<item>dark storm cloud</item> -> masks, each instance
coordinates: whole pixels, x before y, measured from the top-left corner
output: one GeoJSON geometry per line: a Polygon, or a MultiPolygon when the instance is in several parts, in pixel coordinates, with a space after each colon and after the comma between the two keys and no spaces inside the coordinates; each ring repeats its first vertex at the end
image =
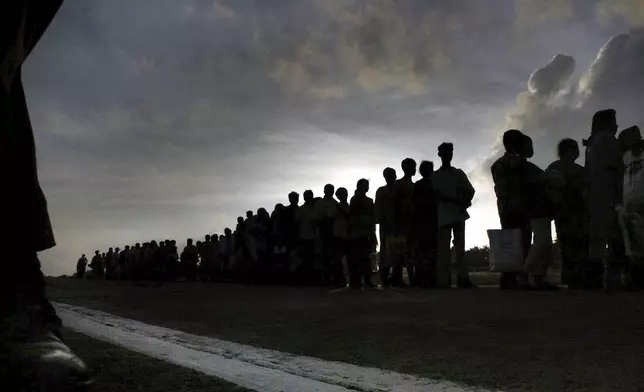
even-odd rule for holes
{"type": "MultiPolygon", "coordinates": [[[[263,205],[270,207],[290,190],[316,186],[316,181],[346,181],[345,186],[353,186],[354,178],[363,175],[378,179],[383,165],[396,165],[405,156],[436,158],[435,145],[444,140],[456,142],[460,164],[475,166],[474,158],[503,125],[504,111],[525,86],[525,76],[536,63],[560,50],[596,45],[596,37],[583,25],[596,14],[577,0],[528,0],[509,7],[506,1],[452,0],[281,0],[183,0],[93,1],[67,0],[25,68],[27,92],[37,138],[40,171],[60,245],[57,255],[68,259],[78,251],[157,236],[192,236],[231,224],[238,212],[263,205]],[[564,44],[564,48],[553,49],[553,42],[564,44]]],[[[550,89],[558,88],[547,74],[535,78],[551,84],[550,89]]]]}

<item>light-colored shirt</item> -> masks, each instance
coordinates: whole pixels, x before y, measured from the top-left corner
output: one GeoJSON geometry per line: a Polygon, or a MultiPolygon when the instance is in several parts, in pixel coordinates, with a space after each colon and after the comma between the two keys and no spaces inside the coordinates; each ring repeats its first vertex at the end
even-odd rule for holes
{"type": "Polygon", "coordinates": [[[474,195],[475,191],[465,173],[460,169],[452,167],[446,168],[442,167],[433,173],[433,182],[436,195],[438,210],[438,226],[441,227],[464,221],[470,218],[465,205],[470,203],[474,195]]]}

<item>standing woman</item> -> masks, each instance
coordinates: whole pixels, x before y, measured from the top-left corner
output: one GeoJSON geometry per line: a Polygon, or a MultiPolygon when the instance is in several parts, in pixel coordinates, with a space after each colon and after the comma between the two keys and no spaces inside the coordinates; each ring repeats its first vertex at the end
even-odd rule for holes
{"type": "Polygon", "coordinates": [[[89,375],[85,364],[62,342],[60,330],[62,323],[45,295],[45,282],[36,253],[56,246],[47,210],[46,200],[38,182],[34,139],[21,78],[22,65],[38,42],[62,4],[62,0],[36,1],[5,1],[0,8],[0,170],[4,188],[12,191],[2,193],[0,205],[2,232],[0,236],[2,248],[10,252],[3,261],[4,272],[0,284],[0,374],[4,386],[31,388],[38,390],[61,390],[68,385],[81,390],[89,385],[89,375]]]}

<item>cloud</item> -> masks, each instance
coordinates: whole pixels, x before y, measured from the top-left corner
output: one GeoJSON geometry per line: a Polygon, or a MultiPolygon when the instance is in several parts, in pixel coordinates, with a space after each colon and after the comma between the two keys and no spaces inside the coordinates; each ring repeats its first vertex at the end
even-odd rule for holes
{"type": "MultiPolygon", "coordinates": [[[[638,104],[644,99],[644,75],[641,70],[644,69],[644,29],[637,29],[627,33],[618,35],[610,39],[600,50],[587,71],[577,78],[573,78],[575,60],[569,56],[558,54],[545,66],[534,71],[530,77],[527,90],[519,94],[516,106],[508,118],[507,128],[516,128],[531,136],[534,140],[537,163],[543,166],[555,159],[554,153],[556,144],[563,138],[572,137],[579,141],[589,135],[591,118],[594,112],[606,108],[613,108],[617,110],[619,123],[622,129],[634,124],[644,125],[644,117],[638,104]]],[[[502,154],[502,146],[499,139],[493,149],[494,153],[484,161],[483,168],[479,175],[488,177],[490,164],[502,154]]]]}
{"type": "Polygon", "coordinates": [[[597,15],[601,21],[608,22],[612,21],[615,17],[621,17],[633,26],[644,26],[644,3],[640,0],[604,0],[599,3],[596,6],[597,15]]]}

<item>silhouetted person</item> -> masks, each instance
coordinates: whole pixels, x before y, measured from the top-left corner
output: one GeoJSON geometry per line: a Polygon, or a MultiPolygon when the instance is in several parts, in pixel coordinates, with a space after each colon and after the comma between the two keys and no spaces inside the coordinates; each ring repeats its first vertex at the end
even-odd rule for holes
{"type": "Polygon", "coordinates": [[[435,194],[438,204],[438,227],[437,250],[438,254],[437,277],[437,288],[449,288],[451,284],[451,265],[452,253],[450,247],[453,233],[454,254],[457,276],[457,285],[461,288],[470,288],[475,287],[471,281],[465,259],[465,222],[470,217],[467,210],[472,204],[475,191],[467,176],[461,169],[455,168],[451,165],[453,157],[453,143],[443,143],[438,148],[438,154],[442,162],[441,166],[433,175],[435,194]]]}
{"type": "Polygon", "coordinates": [[[314,283],[315,242],[317,235],[317,231],[314,222],[314,211],[315,205],[313,192],[310,190],[306,190],[303,195],[304,197],[304,204],[297,210],[295,219],[299,235],[299,249],[298,253],[302,263],[300,272],[298,273],[301,283],[310,284],[314,283]]]}
{"type": "Polygon", "coordinates": [[[389,252],[387,248],[388,237],[396,235],[396,182],[397,178],[395,169],[389,167],[384,169],[383,176],[387,184],[381,187],[376,191],[375,202],[375,213],[377,222],[379,226],[380,250],[379,270],[383,288],[389,287],[390,283],[390,275],[391,267],[395,264],[395,260],[391,260],[388,257],[389,252]]]}
{"type": "Polygon", "coordinates": [[[223,237],[220,241],[220,251],[222,274],[223,279],[228,279],[230,276],[230,272],[229,268],[230,262],[235,250],[234,247],[234,240],[232,230],[229,228],[225,228],[223,237]]]}
{"type": "Polygon", "coordinates": [[[395,198],[395,217],[396,233],[401,243],[399,251],[394,252],[396,256],[388,255],[394,257],[391,281],[391,285],[397,287],[404,287],[408,286],[403,282],[403,274],[402,269],[406,266],[411,283],[415,281],[413,267],[411,263],[411,247],[410,243],[411,239],[414,213],[413,208],[413,177],[416,173],[416,163],[412,158],[407,158],[402,161],[401,166],[404,174],[402,179],[397,180],[395,198]]]}
{"type": "Polygon", "coordinates": [[[331,266],[334,254],[334,235],[333,231],[337,208],[337,202],[334,197],[335,188],[331,183],[324,186],[324,197],[319,200],[315,205],[314,212],[314,220],[317,227],[320,244],[320,258],[322,266],[322,277],[324,285],[330,285],[332,280],[331,266]]]}
{"type": "Polygon", "coordinates": [[[546,172],[553,182],[553,201],[555,205],[555,213],[554,217],[562,264],[562,283],[573,289],[582,288],[583,280],[583,271],[587,261],[588,241],[587,224],[585,223],[587,206],[585,191],[586,172],[584,168],[575,162],[580,156],[579,144],[574,139],[562,139],[557,148],[558,160],[549,165],[546,172]]]}
{"type": "Polygon", "coordinates": [[[585,143],[587,147],[586,154],[586,165],[588,173],[588,188],[589,228],[590,242],[588,267],[586,273],[586,284],[593,287],[598,287],[602,276],[602,265],[605,270],[603,285],[607,291],[622,290],[621,278],[625,262],[625,252],[622,234],[618,222],[616,207],[623,204],[623,189],[624,165],[621,149],[615,136],[618,128],[615,110],[607,109],[596,113],[593,117],[591,135],[585,143]],[[605,253],[608,246],[608,255],[605,253]]]}
{"type": "Polygon", "coordinates": [[[188,281],[195,282],[197,279],[197,272],[198,254],[197,247],[193,243],[193,239],[188,239],[187,244],[183,251],[181,255],[181,262],[184,275],[188,281]]]}
{"type": "Polygon", "coordinates": [[[287,247],[289,253],[294,252],[298,246],[298,228],[296,220],[296,215],[299,208],[299,194],[295,192],[292,192],[288,194],[289,204],[283,211],[281,218],[283,221],[285,244],[287,247]]]}
{"type": "Polygon", "coordinates": [[[634,222],[644,222],[644,143],[640,130],[637,126],[633,126],[622,131],[619,136],[619,140],[623,140],[622,146],[624,153],[623,158],[625,166],[624,181],[624,218],[629,235],[629,239],[636,239],[635,243],[631,243],[631,254],[628,260],[627,271],[625,276],[629,289],[644,289],[644,266],[642,262],[641,236],[634,232],[629,223],[634,222]]]}
{"type": "MultiPolygon", "coordinates": [[[[511,129],[505,132],[503,136],[503,143],[505,150],[504,155],[495,161],[491,168],[492,177],[494,182],[494,188],[497,199],[497,205],[501,226],[503,230],[519,229],[521,232],[524,261],[528,254],[532,238],[526,206],[524,189],[523,163],[524,159],[519,154],[523,141],[523,134],[518,130],[511,129]]],[[[500,289],[518,289],[518,277],[521,271],[501,273],[500,289]]]]}
{"type": "Polygon", "coordinates": [[[370,254],[375,251],[377,244],[375,236],[375,210],[373,200],[365,195],[369,190],[369,182],[365,179],[360,179],[357,183],[357,189],[355,194],[351,199],[349,211],[350,221],[350,250],[348,258],[349,280],[350,287],[354,289],[359,289],[363,287],[363,282],[367,285],[371,275],[370,254]]]}
{"type": "Polygon", "coordinates": [[[97,279],[102,279],[104,275],[103,273],[104,269],[103,258],[98,250],[96,250],[90,264],[90,268],[92,269],[92,278],[97,279]]]}
{"type": "Polygon", "coordinates": [[[106,278],[106,280],[116,280],[116,260],[113,248],[109,248],[108,252],[106,253],[104,261],[105,265],[106,273],[105,272],[106,278]]]}
{"type": "Polygon", "coordinates": [[[528,160],[534,155],[532,140],[528,135],[522,135],[523,147],[518,154],[524,158],[523,162],[524,168],[523,174],[524,182],[523,191],[525,196],[527,216],[530,221],[530,228],[532,233],[533,241],[525,261],[524,274],[519,276],[530,280],[520,280],[520,286],[524,289],[553,290],[558,289],[546,280],[547,272],[553,261],[552,248],[551,222],[554,218],[555,208],[548,189],[550,185],[547,177],[543,170],[528,160]]]}
{"type": "Polygon", "coordinates": [[[85,275],[87,264],[88,266],[88,261],[85,255],[86,254],[82,254],[81,258],[78,260],[76,268],[76,277],[79,279],[83,279],[85,275]]]}
{"type": "Polygon", "coordinates": [[[433,163],[428,161],[423,161],[420,165],[419,170],[422,178],[414,184],[413,198],[414,202],[414,222],[412,240],[412,244],[415,251],[415,266],[417,282],[422,288],[436,287],[436,264],[437,250],[438,218],[437,205],[432,177],[434,170],[433,163]]]}
{"type": "Polygon", "coordinates": [[[2,281],[0,285],[0,326],[13,323],[10,329],[0,328],[0,369],[13,369],[2,382],[3,388],[9,390],[26,389],[25,380],[43,389],[60,390],[67,388],[84,391],[90,376],[85,365],[61,340],[61,322],[45,294],[45,283],[37,253],[56,246],[47,208],[46,200],[38,181],[34,139],[21,78],[23,64],[42,36],[61,5],[63,0],[52,0],[47,2],[24,1],[2,2],[0,14],[0,95],[0,165],[2,184],[1,222],[3,229],[0,241],[4,253],[2,281]]]}
{"type": "Polygon", "coordinates": [[[347,285],[342,260],[348,256],[350,250],[349,243],[350,217],[350,207],[348,201],[348,190],[342,187],[337,189],[336,194],[338,201],[335,208],[333,223],[333,235],[334,239],[333,248],[333,257],[331,267],[334,288],[343,288],[347,285]]]}

